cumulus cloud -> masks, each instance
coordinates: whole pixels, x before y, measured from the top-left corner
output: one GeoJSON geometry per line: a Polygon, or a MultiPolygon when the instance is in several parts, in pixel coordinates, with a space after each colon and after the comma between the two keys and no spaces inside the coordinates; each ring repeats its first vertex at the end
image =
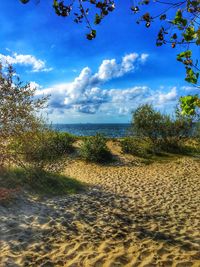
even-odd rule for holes
{"type": "Polygon", "coordinates": [[[116,78],[121,77],[127,73],[134,71],[141,63],[145,63],[146,60],[148,56],[147,54],[143,54],[139,55],[136,53],[130,53],[132,54],[128,54],[123,57],[120,63],[117,62],[116,59],[109,59],[103,60],[102,64],[100,65],[97,73],[92,77],[91,82],[97,83],[104,82],[105,82],[114,78],[116,78]]]}
{"type": "Polygon", "coordinates": [[[118,63],[116,59],[111,59],[103,60],[99,67],[97,72],[93,73],[91,69],[88,67],[83,68],[79,75],[70,83],[56,85],[52,87],[38,90],[37,94],[51,94],[50,103],[51,107],[59,109],[60,108],[71,109],[83,113],[89,113],[94,114],[106,103],[114,102],[127,101],[132,99],[139,94],[140,96],[144,88],[140,87],[128,89],[123,91],[115,89],[109,90],[105,89],[101,89],[101,85],[112,79],[124,76],[124,75],[133,71],[142,64],[141,61],[142,60],[144,64],[144,57],[135,53],[130,54],[126,55],[122,58],[121,62],[118,63]]]}
{"type": "Polygon", "coordinates": [[[167,103],[165,102],[169,102],[177,100],[178,95],[177,93],[177,89],[178,88],[174,87],[167,93],[158,93],[158,104],[160,104],[161,105],[167,103]]]}
{"type": "Polygon", "coordinates": [[[37,95],[46,94],[51,95],[49,104],[52,111],[56,111],[62,113],[66,110],[71,110],[71,112],[94,114],[98,112],[105,114],[118,114],[121,116],[128,114],[139,105],[145,103],[151,103],[158,106],[163,106],[177,100],[178,96],[176,87],[171,88],[167,91],[164,90],[165,88],[156,91],[146,86],[136,86],[124,89],[112,88],[114,89],[102,89],[101,86],[111,79],[123,76],[133,71],[147,60],[148,56],[147,54],[143,54],[139,55],[135,53],[131,53],[131,54],[124,56],[119,64],[116,59],[104,60],[100,65],[96,73],[93,73],[91,69],[88,67],[83,68],[79,75],[70,83],[59,84],[51,87],[42,89],[36,86],[38,88],[37,95]]]}
{"type": "Polygon", "coordinates": [[[8,63],[8,64],[17,65],[28,66],[32,67],[32,71],[35,72],[48,72],[52,70],[52,68],[47,68],[45,62],[39,59],[32,55],[26,55],[14,53],[10,56],[11,55],[6,55],[0,54],[0,60],[2,63],[4,65],[8,63]]]}
{"type": "Polygon", "coordinates": [[[99,112],[103,114],[118,114],[122,116],[131,113],[138,105],[146,103],[150,103],[159,107],[163,107],[168,104],[174,102],[179,98],[174,87],[165,93],[161,91],[156,91],[146,86],[135,86],[131,88],[121,89],[102,89],[98,87],[89,88],[80,92],[80,91],[75,95],[73,91],[71,96],[70,92],[71,91],[67,89],[71,87],[71,84],[66,85],[64,84],[61,85],[57,85],[51,88],[41,89],[37,91],[37,95],[45,94],[49,94],[51,95],[49,104],[52,109],[57,110],[70,110],[74,112],[93,114],[99,112]]]}
{"type": "Polygon", "coordinates": [[[143,53],[142,55],[141,53],[140,61],[143,63],[145,63],[147,59],[149,56],[148,54],[143,53]]]}

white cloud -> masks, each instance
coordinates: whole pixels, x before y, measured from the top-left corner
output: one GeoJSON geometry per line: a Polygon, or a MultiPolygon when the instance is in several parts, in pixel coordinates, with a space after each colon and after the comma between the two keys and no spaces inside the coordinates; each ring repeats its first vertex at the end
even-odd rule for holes
{"type": "Polygon", "coordinates": [[[139,94],[140,95],[144,89],[143,87],[135,87],[130,89],[124,90],[119,90],[115,89],[111,90],[101,89],[101,85],[106,82],[114,78],[123,76],[128,73],[133,71],[137,67],[141,64],[139,61],[142,57],[137,54],[133,53],[122,57],[121,63],[117,63],[116,59],[107,60],[103,60],[98,69],[97,73],[93,74],[91,69],[88,67],[83,68],[80,74],[70,83],[56,85],[50,88],[47,88],[42,90],[38,90],[37,94],[51,94],[50,105],[55,108],[59,108],[72,109],[84,113],[95,113],[99,110],[101,106],[107,103],[113,102],[128,101],[132,99],[139,94]]]}
{"type": "Polygon", "coordinates": [[[150,103],[160,107],[173,103],[178,99],[177,87],[170,88],[165,92],[165,88],[161,88],[157,91],[145,86],[136,86],[124,89],[102,89],[101,85],[114,78],[122,76],[132,71],[141,64],[141,61],[145,62],[149,56],[145,54],[140,55],[133,53],[122,58],[121,63],[117,63],[116,59],[104,60],[100,65],[97,72],[93,74],[91,69],[88,67],[83,68],[79,75],[70,83],[58,84],[48,88],[42,89],[38,87],[37,95],[46,94],[51,95],[49,104],[51,108],[52,112],[56,112],[60,114],[70,110],[70,114],[81,113],[93,114],[98,113],[106,115],[107,114],[116,114],[123,116],[132,112],[139,104],[150,103]]]}
{"type": "Polygon", "coordinates": [[[166,103],[167,102],[174,101],[176,100],[178,96],[177,92],[177,88],[175,87],[174,87],[167,93],[158,93],[158,105],[161,105],[166,103]]]}
{"type": "Polygon", "coordinates": [[[145,63],[149,56],[148,54],[143,53],[142,55],[141,53],[140,61],[143,63],[145,63]]]}
{"type": "Polygon", "coordinates": [[[28,66],[32,67],[32,71],[35,72],[48,72],[52,70],[52,68],[47,68],[45,62],[39,59],[32,55],[26,55],[14,53],[10,56],[11,55],[6,55],[0,54],[0,60],[2,63],[4,65],[8,63],[8,64],[17,65],[21,65],[28,66]]]}
{"type": "Polygon", "coordinates": [[[98,72],[98,73],[93,77],[98,79],[104,81],[105,81],[117,76],[117,75],[119,72],[118,66],[115,59],[110,59],[112,60],[104,60],[100,66],[98,72]]]}
{"type": "Polygon", "coordinates": [[[116,59],[109,59],[103,60],[102,64],[100,65],[97,73],[91,79],[94,83],[105,82],[111,79],[120,77],[126,74],[127,73],[134,71],[138,65],[145,62],[148,55],[143,53],[140,57],[137,53],[130,53],[132,54],[128,54],[123,57],[121,63],[117,63],[116,59]],[[146,55],[145,61],[144,59],[144,55],[146,55]]]}
{"type": "Polygon", "coordinates": [[[174,88],[170,89],[165,94],[161,91],[155,91],[148,87],[144,86],[135,86],[131,88],[121,89],[102,89],[98,87],[89,88],[80,92],[70,94],[71,84],[63,84],[61,85],[56,85],[51,88],[47,88],[42,90],[38,90],[37,95],[46,94],[50,94],[50,106],[54,111],[59,110],[63,112],[67,110],[71,112],[78,112],[83,113],[94,114],[99,112],[104,115],[111,114],[121,115],[119,116],[130,114],[137,106],[145,103],[149,103],[154,105],[158,107],[165,107],[169,104],[174,103],[179,98],[174,88]]]}
{"type": "Polygon", "coordinates": [[[129,54],[123,57],[120,71],[120,75],[124,75],[123,74],[133,70],[135,68],[134,63],[138,57],[139,57],[137,53],[131,53],[133,54],[129,54]]]}

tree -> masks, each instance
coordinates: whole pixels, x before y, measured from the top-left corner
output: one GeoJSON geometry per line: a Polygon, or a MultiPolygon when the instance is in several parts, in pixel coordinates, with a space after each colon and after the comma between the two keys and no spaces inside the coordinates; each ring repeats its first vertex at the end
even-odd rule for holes
{"type": "Polygon", "coordinates": [[[146,104],[141,106],[140,106],[133,112],[132,125],[134,134],[135,134],[142,137],[147,137],[154,143],[156,143],[157,139],[162,135],[163,125],[163,116],[160,112],[155,110],[151,105],[146,104]]]}
{"type": "Polygon", "coordinates": [[[42,124],[40,119],[37,114],[45,105],[47,98],[44,97],[39,99],[35,99],[35,90],[37,89],[31,87],[30,84],[23,84],[18,77],[15,72],[12,66],[10,64],[5,68],[0,65],[0,167],[8,163],[12,162],[16,163],[19,159],[18,153],[9,147],[12,139],[18,138],[19,139],[24,136],[25,133],[38,131],[42,124]]]}
{"type": "MultiPolygon", "coordinates": [[[[147,28],[150,28],[151,24],[157,20],[160,20],[160,26],[156,40],[156,45],[161,46],[168,43],[173,48],[180,46],[182,51],[177,55],[177,60],[185,65],[186,75],[185,80],[194,85],[198,86],[199,70],[200,72],[198,59],[195,60],[192,53],[195,47],[200,45],[200,24],[199,20],[200,16],[200,0],[176,0],[178,1],[170,0],[133,0],[134,5],[130,6],[131,11],[138,16],[137,23],[144,23],[147,28]],[[154,14],[152,14],[148,11],[152,9],[154,14]],[[140,13],[144,10],[143,14],[140,13]]],[[[74,16],[74,22],[79,24],[85,21],[89,31],[86,36],[88,40],[93,40],[96,36],[95,26],[101,23],[102,20],[111,12],[115,10],[115,0],[72,0],[68,1],[58,0],[52,0],[54,10],[57,15],[63,17],[74,16]],[[90,18],[93,16],[92,23],[90,18]],[[93,13],[95,15],[88,15],[93,13]]],[[[185,103],[191,102],[191,95],[188,101],[188,97],[182,98],[183,103],[182,107],[184,113],[188,112],[188,105],[186,108],[185,103]]],[[[192,101],[195,107],[199,106],[200,99],[196,100],[196,96],[193,96],[192,101]]],[[[20,0],[23,4],[27,4],[31,0],[20,0]]]]}
{"type": "Polygon", "coordinates": [[[49,96],[45,97],[37,98],[35,93],[36,89],[31,87],[30,84],[23,84],[15,72],[12,66],[2,67],[0,64],[0,169],[9,165],[17,165],[34,174],[34,178],[38,176],[37,174],[38,170],[42,170],[59,173],[64,167],[66,155],[73,151],[72,145],[75,140],[74,136],[66,133],[60,133],[52,130],[50,126],[48,126],[45,120],[39,115],[46,104],[49,96]]]}

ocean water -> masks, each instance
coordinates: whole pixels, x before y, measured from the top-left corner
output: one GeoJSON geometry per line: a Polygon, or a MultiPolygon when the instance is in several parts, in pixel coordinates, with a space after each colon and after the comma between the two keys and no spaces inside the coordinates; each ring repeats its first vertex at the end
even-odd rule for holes
{"type": "Polygon", "coordinates": [[[97,133],[99,133],[103,134],[107,137],[124,137],[128,135],[130,131],[131,125],[129,124],[53,124],[53,128],[56,130],[63,132],[68,132],[75,135],[80,136],[93,136],[97,133]]]}

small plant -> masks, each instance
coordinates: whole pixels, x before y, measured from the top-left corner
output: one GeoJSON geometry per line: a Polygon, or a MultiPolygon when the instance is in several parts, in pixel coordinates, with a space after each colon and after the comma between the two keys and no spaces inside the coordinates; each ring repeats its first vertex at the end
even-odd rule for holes
{"type": "Polygon", "coordinates": [[[97,135],[93,137],[87,137],[89,138],[85,139],[80,149],[80,153],[82,158],[87,161],[97,162],[98,163],[102,163],[110,161],[112,158],[111,152],[109,150],[106,144],[106,139],[103,135],[99,134],[95,134],[97,135]]]}
{"type": "Polygon", "coordinates": [[[134,155],[140,157],[145,158],[149,158],[152,153],[152,145],[150,141],[142,139],[140,139],[136,137],[127,137],[121,141],[121,144],[123,152],[134,155]]]}

